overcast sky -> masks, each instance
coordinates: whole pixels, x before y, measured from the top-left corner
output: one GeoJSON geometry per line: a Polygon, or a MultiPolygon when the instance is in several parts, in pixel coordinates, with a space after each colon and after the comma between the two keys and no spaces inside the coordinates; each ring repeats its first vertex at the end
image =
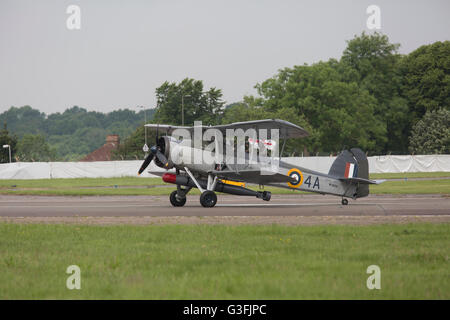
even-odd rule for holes
{"type": "Polygon", "coordinates": [[[329,0],[325,1],[275,0],[193,0],[175,1],[49,0],[0,0],[0,113],[13,106],[29,105],[47,113],[60,112],[73,105],[104,112],[141,105],[155,107],[155,89],[165,81],[177,82],[187,77],[203,80],[206,87],[222,88],[224,100],[228,103],[240,101],[245,94],[255,94],[254,85],[274,75],[278,69],[340,57],[349,39],[363,31],[370,32],[366,25],[368,5],[375,4],[381,8],[381,32],[387,34],[392,42],[401,43],[400,53],[408,53],[422,45],[438,41],[450,40],[450,0],[402,1],[329,0]],[[81,30],[69,30],[65,24],[69,16],[65,11],[69,5],[78,5],[81,10],[81,30]]]}

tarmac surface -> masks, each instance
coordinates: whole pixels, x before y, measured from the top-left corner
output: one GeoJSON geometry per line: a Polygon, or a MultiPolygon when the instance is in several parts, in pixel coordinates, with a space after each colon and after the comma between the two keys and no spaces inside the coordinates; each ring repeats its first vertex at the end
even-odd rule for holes
{"type": "Polygon", "coordinates": [[[20,196],[0,195],[0,222],[51,223],[104,224],[214,224],[268,224],[275,223],[292,225],[299,224],[370,224],[375,223],[450,222],[450,197],[446,195],[374,195],[356,200],[349,199],[349,205],[343,206],[340,197],[316,195],[273,195],[270,203],[256,198],[224,195],[219,195],[216,208],[203,208],[199,202],[199,196],[189,196],[184,207],[172,207],[167,196],[100,196],[78,197],[43,196],[20,196]]]}

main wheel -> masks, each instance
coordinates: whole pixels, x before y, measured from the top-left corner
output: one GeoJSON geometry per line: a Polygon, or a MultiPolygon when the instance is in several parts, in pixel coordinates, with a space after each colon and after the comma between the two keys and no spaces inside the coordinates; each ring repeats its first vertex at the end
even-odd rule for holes
{"type": "Polygon", "coordinates": [[[343,198],[341,203],[343,204],[341,205],[348,205],[348,200],[344,198],[343,198]]]}
{"type": "Polygon", "coordinates": [[[170,200],[171,204],[175,207],[180,207],[185,205],[186,201],[186,197],[182,198],[177,197],[177,192],[175,189],[170,195],[170,200]]]}
{"type": "Polygon", "coordinates": [[[216,194],[212,191],[206,191],[202,193],[200,197],[200,202],[203,207],[214,207],[217,201],[217,197],[216,194]]]}

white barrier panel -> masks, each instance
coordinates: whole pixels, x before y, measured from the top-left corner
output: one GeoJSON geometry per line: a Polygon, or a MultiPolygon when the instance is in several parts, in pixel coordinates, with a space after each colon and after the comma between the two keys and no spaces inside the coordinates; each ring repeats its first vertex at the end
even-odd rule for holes
{"type": "MultiPolygon", "coordinates": [[[[110,177],[137,176],[137,172],[143,161],[140,160],[136,161],[109,161],[87,162],[20,162],[8,164],[0,164],[0,179],[38,179],[61,178],[97,178],[102,177],[106,178],[110,177]]],[[[368,158],[370,173],[390,173],[413,172],[437,172],[439,171],[450,172],[450,155],[438,155],[396,156],[377,156],[368,158]]],[[[328,173],[330,167],[335,159],[335,157],[291,157],[282,159],[282,160],[293,165],[306,168],[324,173],[328,173]]],[[[149,167],[140,177],[156,177],[147,172],[148,169],[162,172],[165,170],[155,166],[153,161],[149,167]]]]}
{"type": "MultiPolygon", "coordinates": [[[[369,167],[369,173],[394,173],[417,172],[450,172],[450,155],[389,155],[387,156],[378,156],[368,157],[369,167]]],[[[292,157],[288,158],[283,158],[282,160],[291,164],[307,168],[324,173],[328,173],[329,169],[336,158],[337,157],[292,157]]]]}
{"type": "Polygon", "coordinates": [[[319,172],[324,173],[328,173],[329,170],[336,157],[286,157],[281,160],[292,165],[309,169],[319,172]]]}
{"type": "MultiPolygon", "coordinates": [[[[99,161],[95,162],[20,162],[8,164],[0,164],[0,179],[37,179],[60,178],[108,178],[113,177],[138,176],[137,173],[143,161],[99,161]]],[[[153,171],[163,171],[165,170],[155,166],[153,162],[147,168],[153,171]]],[[[146,170],[138,177],[156,177],[156,175],[151,175],[146,170]]]]}
{"type": "Polygon", "coordinates": [[[408,172],[446,172],[450,171],[450,155],[419,155],[411,156],[413,155],[402,156],[391,155],[387,156],[381,156],[369,157],[369,173],[385,173],[408,172]]]}
{"type": "Polygon", "coordinates": [[[40,162],[29,163],[15,162],[17,163],[4,164],[0,164],[0,179],[46,179],[51,178],[50,173],[50,163],[40,162]]]}

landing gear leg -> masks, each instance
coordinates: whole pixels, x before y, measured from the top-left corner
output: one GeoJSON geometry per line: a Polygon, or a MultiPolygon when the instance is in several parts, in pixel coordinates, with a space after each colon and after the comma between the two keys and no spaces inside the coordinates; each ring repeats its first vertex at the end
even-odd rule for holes
{"type": "Polygon", "coordinates": [[[217,178],[216,176],[213,180],[211,175],[208,176],[207,188],[206,190],[202,188],[194,176],[190,171],[187,167],[184,168],[186,172],[193,181],[202,194],[201,194],[200,198],[200,202],[203,207],[213,207],[216,205],[217,201],[217,197],[213,190],[214,190],[217,182],[217,178]]]}
{"type": "Polygon", "coordinates": [[[207,190],[203,192],[200,197],[200,202],[203,207],[214,207],[217,202],[217,198],[216,194],[213,191],[207,190]]]}
{"type": "Polygon", "coordinates": [[[186,202],[186,197],[187,193],[191,190],[191,187],[186,188],[184,189],[179,185],[177,185],[177,190],[173,191],[170,195],[170,201],[173,206],[178,207],[184,206],[186,202]]]}
{"type": "Polygon", "coordinates": [[[186,201],[186,196],[182,197],[179,197],[178,195],[178,191],[176,190],[171,193],[169,198],[171,203],[174,207],[180,207],[185,205],[186,201]]]}
{"type": "Polygon", "coordinates": [[[341,200],[342,205],[348,205],[348,200],[344,198],[342,198],[342,202],[341,200]]]}
{"type": "Polygon", "coordinates": [[[214,191],[215,187],[217,183],[217,175],[213,178],[211,174],[208,174],[207,186],[207,190],[203,192],[200,198],[200,202],[203,207],[214,207],[217,202],[217,197],[214,191]]]}

